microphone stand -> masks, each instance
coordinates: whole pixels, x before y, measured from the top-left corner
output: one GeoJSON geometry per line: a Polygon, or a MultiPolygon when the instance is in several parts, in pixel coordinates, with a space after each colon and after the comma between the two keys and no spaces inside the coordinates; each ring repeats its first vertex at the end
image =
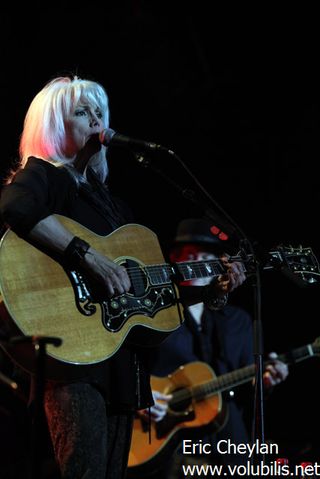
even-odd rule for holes
{"type": "Polygon", "coordinates": [[[9,341],[10,344],[17,344],[28,343],[34,346],[35,360],[35,371],[34,380],[35,394],[33,414],[31,429],[30,471],[29,474],[30,479],[40,479],[42,478],[40,450],[40,442],[41,420],[43,417],[43,405],[44,395],[45,377],[46,355],[46,346],[49,344],[59,347],[62,343],[62,339],[57,337],[43,336],[18,336],[16,337],[12,337],[9,341]]]}
{"type": "MultiPolygon", "coordinates": [[[[210,209],[206,202],[196,197],[195,192],[192,190],[181,186],[157,167],[147,158],[141,153],[134,153],[135,158],[140,165],[149,168],[177,190],[184,198],[196,205],[204,209],[205,215],[208,219],[212,220],[217,226],[230,236],[236,234],[238,237],[243,250],[247,249],[254,259],[254,270],[252,274],[255,279],[253,283],[254,295],[253,336],[255,367],[255,379],[252,433],[252,443],[255,444],[258,440],[259,444],[265,443],[264,418],[263,372],[263,330],[261,316],[261,288],[260,265],[255,253],[253,245],[239,226],[230,216],[208,193],[199,182],[177,154],[171,150],[162,148],[162,150],[176,159],[195,182],[199,188],[214,206],[223,216],[210,209]]],[[[260,458],[260,453],[256,452],[254,459],[257,463],[260,458]]]]}

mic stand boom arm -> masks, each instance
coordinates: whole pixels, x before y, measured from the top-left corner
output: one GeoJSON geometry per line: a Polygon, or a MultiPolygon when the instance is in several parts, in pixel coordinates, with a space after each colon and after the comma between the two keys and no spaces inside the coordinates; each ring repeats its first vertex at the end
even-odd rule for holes
{"type": "MultiPolygon", "coordinates": [[[[219,228],[226,232],[230,236],[235,234],[236,229],[230,222],[226,222],[223,218],[211,209],[208,208],[208,204],[202,200],[196,197],[195,193],[192,189],[180,186],[180,185],[158,168],[147,158],[143,154],[139,153],[140,154],[134,153],[135,158],[140,165],[146,168],[149,168],[163,178],[166,182],[172,186],[186,199],[192,203],[198,206],[202,207],[205,212],[206,216],[216,223],[219,228]]],[[[181,162],[180,158],[171,150],[166,151],[176,158],[181,162]]],[[[186,169],[185,164],[184,167],[186,169]]]]}

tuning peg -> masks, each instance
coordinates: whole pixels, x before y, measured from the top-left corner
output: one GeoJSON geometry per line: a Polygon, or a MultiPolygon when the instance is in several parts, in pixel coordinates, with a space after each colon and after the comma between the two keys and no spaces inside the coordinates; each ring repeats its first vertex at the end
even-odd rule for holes
{"type": "Polygon", "coordinates": [[[307,281],[309,282],[307,283],[314,284],[312,283],[316,283],[318,282],[317,279],[312,276],[310,276],[307,281]]]}

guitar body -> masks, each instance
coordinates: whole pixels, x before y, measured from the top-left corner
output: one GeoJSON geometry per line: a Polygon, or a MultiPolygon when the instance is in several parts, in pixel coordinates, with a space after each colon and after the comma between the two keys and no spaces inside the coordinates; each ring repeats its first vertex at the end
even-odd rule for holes
{"type": "Polygon", "coordinates": [[[190,389],[190,395],[183,395],[180,401],[174,401],[174,406],[170,403],[168,412],[163,421],[156,423],[151,420],[151,439],[149,443],[149,425],[146,420],[138,416],[134,419],[133,433],[128,465],[130,475],[135,476],[146,470],[155,470],[162,462],[164,458],[170,456],[183,439],[196,437],[200,430],[202,434],[206,427],[212,432],[222,428],[226,419],[225,411],[222,406],[222,398],[220,393],[198,400],[193,395],[190,388],[211,382],[216,376],[213,370],[206,364],[202,362],[192,362],[181,367],[171,374],[163,378],[152,376],[151,381],[152,389],[168,394],[190,389]]]}
{"type": "MultiPolygon", "coordinates": [[[[100,236],[70,219],[57,215],[60,222],[75,235],[87,241],[91,246],[119,264],[129,263],[138,276],[138,289],[113,299],[94,302],[88,293],[86,284],[81,275],[67,273],[60,264],[9,230],[2,239],[0,249],[0,283],[5,309],[2,304],[1,317],[8,335],[40,335],[60,337],[63,341],[60,347],[48,346],[48,377],[57,378],[67,375],[77,377],[87,373],[86,369],[95,366],[111,357],[120,347],[125,340],[145,346],[151,346],[159,343],[171,332],[181,325],[181,314],[177,306],[177,291],[169,280],[165,285],[154,286],[143,272],[144,265],[163,263],[163,255],[156,235],[148,228],[135,224],[125,225],[107,236],[100,236]]],[[[33,359],[22,345],[19,349],[16,345],[9,353],[22,367],[32,372],[34,368],[33,359]]]]}
{"type": "MultiPolygon", "coordinates": [[[[81,237],[95,249],[126,268],[131,281],[132,287],[128,293],[110,299],[80,271],[67,271],[59,263],[37,248],[23,240],[10,230],[5,233],[0,244],[0,291],[4,300],[0,305],[1,331],[9,336],[45,336],[62,338],[62,346],[47,345],[47,377],[52,379],[81,377],[89,373],[88,369],[97,367],[116,353],[124,341],[147,347],[157,345],[181,325],[183,316],[178,301],[178,291],[172,280],[172,275],[177,272],[184,279],[219,276],[224,270],[221,260],[199,261],[189,261],[176,264],[176,269],[165,263],[157,236],[148,228],[135,224],[124,225],[107,236],[98,235],[74,221],[63,216],[56,215],[60,222],[75,236],[81,237]]],[[[300,278],[304,284],[316,283],[320,276],[318,263],[310,248],[295,248],[290,247],[271,252],[269,268],[284,263],[296,278],[300,278]]],[[[22,345],[12,347],[8,345],[4,348],[18,364],[29,372],[35,372],[33,345],[22,345]]],[[[232,257],[236,261],[242,258],[232,257]]]]}

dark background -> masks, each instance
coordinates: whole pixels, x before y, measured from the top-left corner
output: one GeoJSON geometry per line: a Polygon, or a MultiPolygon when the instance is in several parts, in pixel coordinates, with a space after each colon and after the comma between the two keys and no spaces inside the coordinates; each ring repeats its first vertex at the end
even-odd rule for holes
{"type": "MultiPolygon", "coordinates": [[[[1,179],[5,177],[17,154],[18,142],[26,109],[34,96],[49,79],[61,74],[72,73],[101,82],[109,93],[112,128],[126,135],[160,143],[174,151],[216,202],[233,218],[249,238],[268,250],[280,244],[309,247],[320,258],[318,217],[319,191],[318,169],[319,147],[319,33],[314,24],[315,12],[308,10],[263,9],[219,10],[204,3],[194,8],[173,2],[118,2],[113,6],[92,1],[85,7],[56,1],[53,9],[36,8],[25,15],[7,11],[1,11],[1,100],[2,104],[1,179]]],[[[288,380],[277,388],[265,405],[266,437],[281,445],[281,454],[295,461],[319,458],[319,396],[317,381],[320,372],[319,359],[315,358],[293,366],[288,380]]],[[[172,236],[177,222],[184,217],[203,215],[202,209],[193,205],[159,175],[135,162],[129,152],[113,147],[109,151],[110,181],[115,191],[130,200],[139,222],[147,225],[155,231],[165,249],[172,236]]],[[[313,342],[319,334],[318,286],[301,288],[279,272],[263,272],[262,277],[262,318],[265,350],[283,352],[313,342]]],[[[157,167],[182,187],[192,188],[201,198],[197,185],[173,157],[162,155],[153,160],[157,167]]],[[[253,312],[253,292],[250,282],[232,298],[253,312]]]]}

